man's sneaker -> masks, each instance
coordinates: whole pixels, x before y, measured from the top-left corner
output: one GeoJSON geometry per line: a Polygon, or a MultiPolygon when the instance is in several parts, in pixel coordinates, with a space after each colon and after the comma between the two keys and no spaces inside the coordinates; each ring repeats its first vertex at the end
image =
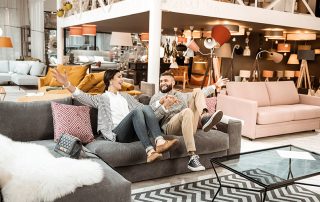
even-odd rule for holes
{"type": "Polygon", "coordinates": [[[192,171],[200,171],[205,170],[205,167],[201,164],[199,160],[199,156],[197,155],[192,155],[188,163],[188,169],[190,169],[192,171]]]}
{"type": "Polygon", "coordinates": [[[207,114],[209,115],[203,115],[201,118],[201,122],[203,126],[202,129],[203,131],[207,132],[211,129],[221,120],[223,116],[223,112],[221,110],[217,110],[214,114],[211,115],[207,114]]]}

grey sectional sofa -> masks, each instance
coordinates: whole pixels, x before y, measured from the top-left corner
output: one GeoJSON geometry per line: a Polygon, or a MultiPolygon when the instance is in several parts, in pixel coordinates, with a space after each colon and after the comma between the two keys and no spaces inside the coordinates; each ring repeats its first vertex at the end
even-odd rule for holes
{"type": "Polygon", "coordinates": [[[18,85],[38,85],[38,82],[39,76],[45,76],[46,72],[46,65],[37,61],[17,61],[5,60],[1,60],[0,63],[0,83],[5,83],[12,82],[18,85]]]}
{"type": "MultiPolygon", "coordinates": [[[[88,149],[98,154],[108,165],[98,159],[94,159],[103,165],[105,173],[105,177],[101,183],[86,187],[78,188],[75,193],[65,196],[57,201],[110,201],[114,202],[121,201],[131,201],[130,197],[131,193],[130,186],[130,181],[133,182],[190,172],[187,168],[188,159],[182,136],[166,136],[168,139],[176,137],[180,142],[172,151],[165,153],[163,159],[150,164],[146,164],[146,156],[144,148],[140,142],[124,143],[111,142],[104,140],[95,132],[96,141],[85,145],[88,149]]],[[[31,141],[46,146],[52,151],[55,145],[53,141],[53,126],[51,106],[49,101],[42,101],[38,102],[25,103],[7,102],[0,102],[0,133],[18,141],[31,141]]],[[[234,120],[229,120],[228,124],[220,123],[217,125],[218,129],[207,132],[198,131],[195,137],[197,152],[200,156],[200,160],[206,168],[211,168],[209,158],[225,155],[239,153],[240,151],[241,122],[234,120]]],[[[91,124],[94,132],[97,128],[97,109],[91,109],[91,124]]],[[[69,98],[58,100],[60,103],[79,105],[81,104],[69,98]]]]}

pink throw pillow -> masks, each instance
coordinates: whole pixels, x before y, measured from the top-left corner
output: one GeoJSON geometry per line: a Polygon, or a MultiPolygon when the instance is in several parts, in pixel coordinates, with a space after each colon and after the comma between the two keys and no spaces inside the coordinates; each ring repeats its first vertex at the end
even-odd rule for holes
{"type": "Polygon", "coordinates": [[[67,133],[80,139],[82,143],[88,143],[93,142],[94,138],[91,126],[90,117],[90,108],[86,106],[78,106],[68,105],[52,102],[51,105],[53,118],[54,132],[54,140],[57,141],[63,133],[67,133]]]}
{"type": "Polygon", "coordinates": [[[212,114],[216,111],[216,107],[217,99],[216,97],[210,97],[205,99],[206,101],[207,108],[209,113],[212,114]]]}

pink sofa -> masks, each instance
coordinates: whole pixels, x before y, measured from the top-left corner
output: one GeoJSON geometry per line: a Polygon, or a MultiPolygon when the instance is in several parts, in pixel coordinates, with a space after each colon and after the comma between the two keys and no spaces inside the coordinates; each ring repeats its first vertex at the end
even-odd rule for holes
{"type": "Polygon", "coordinates": [[[218,95],[217,108],[223,111],[227,115],[238,118],[244,121],[244,125],[242,131],[242,135],[252,139],[289,133],[312,130],[320,128],[320,97],[311,96],[298,94],[294,84],[292,81],[282,81],[278,82],[231,82],[227,83],[227,95],[218,95]]]}

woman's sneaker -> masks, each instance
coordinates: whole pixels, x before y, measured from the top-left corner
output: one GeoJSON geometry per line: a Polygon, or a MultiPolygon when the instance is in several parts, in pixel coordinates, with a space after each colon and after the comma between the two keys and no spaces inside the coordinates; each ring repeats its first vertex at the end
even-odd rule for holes
{"type": "Polygon", "coordinates": [[[192,155],[190,158],[190,159],[188,163],[188,169],[190,169],[192,171],[200,171],[205,170],[205,167],[201,164],[199,160],[199,156],[197,155],[192,155]]]}

